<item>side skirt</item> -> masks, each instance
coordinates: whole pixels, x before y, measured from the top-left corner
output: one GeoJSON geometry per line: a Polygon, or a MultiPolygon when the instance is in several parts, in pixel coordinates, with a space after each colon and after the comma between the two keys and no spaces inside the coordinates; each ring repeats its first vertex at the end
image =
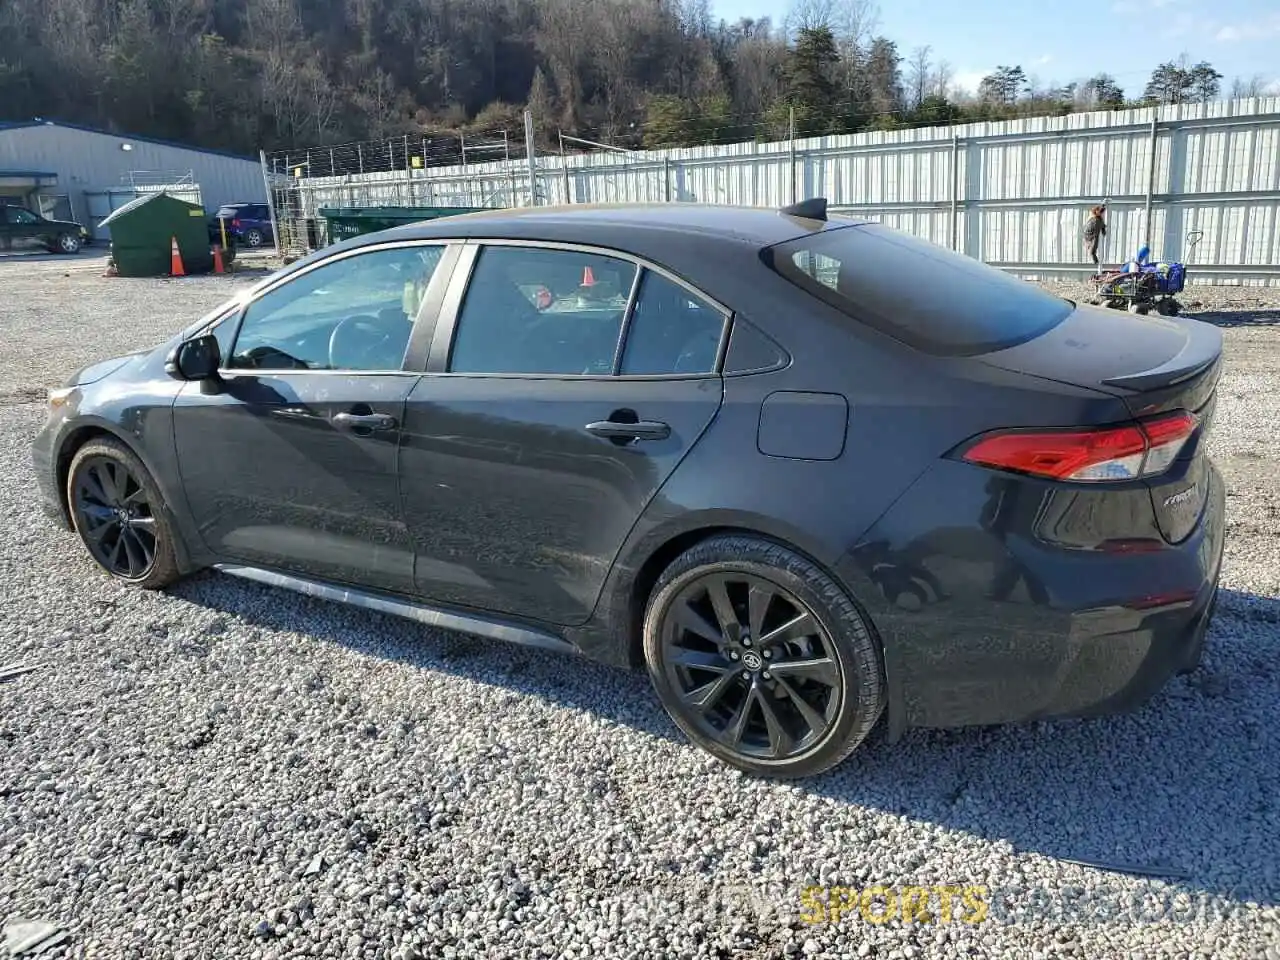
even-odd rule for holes
{"type": "Polygon", "coordinates": [[[226,574],[322,599],[413,620],[435,628],[465,633],[522,645],[564,653],[578,654],[578,649],[566,640],[544,631],[503,620],[486,619],[478,615],[441,610],[417,603],[351,587],[334,585],[320,581],[260,568],[233,564],[215,564],[214,569],[226,574]]]}

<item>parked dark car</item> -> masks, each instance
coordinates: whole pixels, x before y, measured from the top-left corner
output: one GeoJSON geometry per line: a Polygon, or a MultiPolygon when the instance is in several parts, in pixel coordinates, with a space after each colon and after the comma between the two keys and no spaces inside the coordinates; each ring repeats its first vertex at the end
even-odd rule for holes
{"type": "Polygon", "coordinates": [[[22,206],[0,203],[0,250],[29,247],[41,247],[53,253],[75,254],[89,241],[88,231],[80,224],[72,221],[53,220],[46,218],[22,206]]]}
{"type": "Polygon", "coordinates": [[[224,221],[228,240],[245,247],[256,248],[275,243],[269,206],[264,203],[235,203],[221,206],[209,221],[209,234],[211,242],[220,243],[223,229],[220,221],[224,221]]]}
{"type": "Polygon", "coordinates": [[[537,208],[460,216],[355,238],[305,257],[156,348],[90,366],[50,395],[50,419],[33,444],[36,471],[49,513],[78,532],[93,559],[115,578],[154,589],[203,567],[448,628],[647,668],[662,703],[688,737],[727,762],[757,773],[798,777],[836,765],[881,722],[889,743],[909,729],[1108,713],[1135,707],[1197,661],[1214,606],[1224,531],[1224,483],[1204,452],[1221,364],[1221,334],[1197,320],[1133,317],[1060,299],[976,261],[872,223],[828,216],[820,199],[783,211],[686,205],[537,208]]]}

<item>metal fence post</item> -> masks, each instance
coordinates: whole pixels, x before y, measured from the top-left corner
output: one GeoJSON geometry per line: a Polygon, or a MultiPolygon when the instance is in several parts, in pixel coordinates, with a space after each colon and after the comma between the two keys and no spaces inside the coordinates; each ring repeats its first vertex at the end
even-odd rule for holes
{"type": "Polygon", "coordinates": [[[788,135],[789,143],[790,194],[790,203],[795,204],[797,200],[797,166],[796,143],[795,110],[792,105],[789,109],[789,131],[788,135]]]}
{"type": "Polygon", "coordinates": [[[1144,243],[1150,250],[1152,234],[1152,208],[1156,167],[1156,159],[1158,143],[1158,107],[1153,107],[1150,138],[1150,151],[1144,217],[1144,243]]]}
{"type": "Polygon", "coordinates": [[[260,161],[267,198],[272,227],[272,234],[278,254],[283,254],[275,201],[273,193],[264,150],[260,150],[260,161]]]}
{"type": "Polygon", "coordinates": [[[953,126],[952,133],[951,178],[951,207],[950,216],[951,246],[952,250],[958,250],[959,234],[958,209],[959,205],[959,138],[957,132],[953,126]]]}
{"type": "Polygon", "coordinates": [[[672,198],[670,171],[671,162],[669,157],[664,156],[663,161],[664,201],[670,203],[672,198]]]}
{"type": "Polygon", "coordinates": [[[524,110],[524,128],[530,192],[530,206],[538,206],[537,195],[537,179],[536,156],[534,141],[534,131],[532,114],[531,110],[524,110]]]}

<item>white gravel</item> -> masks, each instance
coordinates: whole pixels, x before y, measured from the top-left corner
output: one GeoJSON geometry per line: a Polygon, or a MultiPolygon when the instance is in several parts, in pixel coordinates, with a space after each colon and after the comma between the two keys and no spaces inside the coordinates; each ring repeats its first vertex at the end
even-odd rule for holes
{"type": "Polygon", "coordinates": [[[731,772],[679,738],[641,677],[571,659],[448,634],[206,573],[163,595],[121,589],[96,573],[71,534],[55,532],[34,508],[27,448],[45,413],[31,395],[87,361],[154,342],[227,295],[240,280],[130,281],[0,260],[0,516],[0,665],[37,660],[44,668],[0,684],[0,921],[51,919],[72,935],[50,956],[87,958],[528,957],[1280,957],[1280,435],[1280,295],[1253,303],[1226,334],[1230,355],[1212,445],[1230,483],[1230,535],[1221,602],[1202,670],[1174,682],[1147,710],[1099,721],[910,735],[895,747],[873,746],[820,779],[782,786],[731,772]],[[804,887],[988,886],[986,921],[873,924],[855,911],[837,923],[805,924],[804,887]],[[1067,858],[1172,865],[1188,872],[1182,881],[1139,878],[1066,863],[1067,858]]]}

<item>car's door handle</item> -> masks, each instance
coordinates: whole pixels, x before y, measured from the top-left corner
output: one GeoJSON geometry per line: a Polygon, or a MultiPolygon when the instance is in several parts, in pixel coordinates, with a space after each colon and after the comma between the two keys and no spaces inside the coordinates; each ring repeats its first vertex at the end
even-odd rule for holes
{"type": "Polygon", "coordinates": [[[394,428],[398,422],[396,418],[388,414],[379,413],[359,414],[347,412],[340,412],[333,416],[332,421],[338,428],[372,430],[385,430],[394,428]]]}
{"type": "Polygon", "coordinates": [[[611,439],[638,440],[660,440],[668,438],[671,432],[670,427],[667,423],[655,421],[624,422],[611,420],[591,422],[585,426],[586,431],[594,435],[611,439]]]}
{"type": "Polygon", "coordinates": [[[306,421],[323,421],[323,417],[320,416],[303,407],[283,407],[270,409],[270,415],[280,419],[306,421]]]}

